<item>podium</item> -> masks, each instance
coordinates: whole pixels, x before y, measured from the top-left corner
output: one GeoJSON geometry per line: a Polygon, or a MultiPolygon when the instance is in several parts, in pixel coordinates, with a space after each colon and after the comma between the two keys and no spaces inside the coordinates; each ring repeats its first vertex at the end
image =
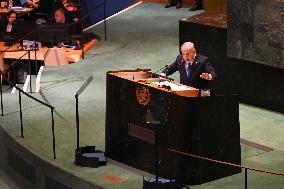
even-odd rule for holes
{"type": "Polygon", "coordinates": [[[150,70],[125,70],[123,71],[113,71],[107,72],[106,106],[106,123],[105,127],[106,137],[106,155],[107,157],[134,167],[151,173],[155,173],[155,160],[154,156],[155,152],[154,145],[150,144],[153,140],[153,131],[158,129],[159,133],[159,148],[160,175],[165,178],[176,178],[187,184],[199,184],[225,177],[234,174],[241,172],[240,168],[235,168],[173,153],[168,150],[169,148],[196,155],[237,164],[241,164],[240,139],[239,108],[238,95],[202,97],[198,96],[200,90],[172,82],[164,82],[154,77],[150,70]],[[159,128],[153,128],[153,124],[146,124],[152,121],[160,121],[159,128]]]}

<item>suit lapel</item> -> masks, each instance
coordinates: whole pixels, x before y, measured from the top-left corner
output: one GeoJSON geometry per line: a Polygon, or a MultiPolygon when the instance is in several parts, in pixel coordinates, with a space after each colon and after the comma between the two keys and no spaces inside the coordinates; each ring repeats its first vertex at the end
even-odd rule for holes
{"type": "Polygon", "coordinates": [[[180,74],[182,74],[184,79],[188,82],[192,80],[193,78],[198,77],[200,76],[196,76],[197,72],[196,73],[196,69],[198,66],[198,62],[199,64],[198,59],[199,59],[198,56],[199,55],[197,55],[191,66],[191,70],[190,79],[188,79],[185,67],[185,65],[184,60],[183,62],[181,58],[180,67],[180,74]]]}
{"type": "Polygon", "coordinates": [[[191,66],[191,75],[190,80],[192,80],[192,78],[195,78],[200,76],[196,76],[197,72],[195,71],[198,69],[196,69],[198,66],[198,57],[197,55],[191,66]]]}
{"type": "Polygon", "coordinates": [[[185,77],[187,78],[187,74],[185,69],[185,65],[183,61],[181,64],[181,72],[184,76],[185,77]]]}

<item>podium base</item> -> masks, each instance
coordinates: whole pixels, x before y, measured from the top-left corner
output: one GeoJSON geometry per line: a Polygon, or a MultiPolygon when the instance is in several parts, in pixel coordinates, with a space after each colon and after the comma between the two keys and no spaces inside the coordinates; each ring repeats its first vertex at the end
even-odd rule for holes
{"type": "Polygon", "coordinates": [[[147,179],[143,178],[143,189],[182,189],[182,185],[181,187],[175,180],[166,179],[162,178],[159,178],[157,182],[156,178],[151,178],[147,179]]]}
{"type": "Polygon", "coordinates": [[[81,166],[84,167],[91,167],[96,168],[103,165],[106,165],[107,160],[103,151],[96,150],[96,146],[86,146],[84,147],[80,147],[80,148],[75,150],[75,162],[74,160],[75,165],[81,166]]]}

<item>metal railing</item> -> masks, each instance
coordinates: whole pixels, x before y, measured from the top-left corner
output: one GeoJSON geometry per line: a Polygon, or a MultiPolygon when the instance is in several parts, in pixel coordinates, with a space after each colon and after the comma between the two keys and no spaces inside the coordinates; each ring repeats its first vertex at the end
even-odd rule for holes
{"type": "Polygon", "coordinates": [[[207,161],[218,164],[222,164],[228,166],[238,168],[245,169],[245,189],[249,188],[248,187],[248,178],[247,171],[249,170],[257,172],[261,172],[267,174],[275,175],[284,177],[284,173],[275,172],[261,169],[249,167],[248,166],[244,166],[232,163],[222,161],[209,158],[197,155],[186,153],[178,150],[172,149],[167,149],[171,152],[179,154],[185,156],[187,156],[198,159],[205,161],[207,161]]]}
{"type": "MultiPolygon", "coordinates": [[[[30,76],[31,78],[31,51],[35,51],[33,49],[31,50],[27,50],[21,49],[23,50],[6,50],[5,52],[9,53],[10,51],[10,53],[15,52],[25,52],[24,54],[14,61],[13,60],[12,64],[9,65],[8,69],[3,70],[3,72],[5,72],[9,70],[17,64],[18,64],[19,61],[23,59],[22,58],[26,56],[27,54],[28,56],[28,60],[27,58],[28,63],[29,67],[28,65],[29,68],[28,71],[29,69],[28,73],[30,76]]],[[[32,83],[30,79],[29,85],[30,89],[30,93],[32,93],[32,83]]],[[[35,59],[36,63],[35,63],[37,66],[36,54],[35,52],[35,59]]],[[[37,68],[36,69],[37,71],[37,68]]]]}
{"type": "MultiPolygon", "coordinates": [[[[55,140],[54,119],[54,107],[32,96],[21,89],[12,82],[5,76],[4,72],[0,69],[0,73],[1,77],[5,79],[11,87],[13,87],[18,90],[19,94],[19,100],[20,116],[20,120],[21,136],[23,139],[24,135],[23,119],[22,108],[22,98],[21,94],[23,94],[33,100],[49,108],[50,108],[51,112],[52,124],[52,131],[53,149],[53,155],[55,160],[56,158],[55,140]]],[[[3,96],[2,91],[3,93],[2,81],[0,84],[1,111],[1,116],[4,116],[3,96]]],[[[20,59],[26,55],[27,54],[28,54],[29,66],[29,71],[31,74],[30,55],[30,51],[34,51],[32,50],[24,50],[27,51],[24,55],[20,57],[20,59]]],[[[1,52],[0,55],[5,52],[16,52],[14,51],[6,51],[10,48],[9,46],[6,50],[1,52]]],[[[32,92],[31,87],[31,79],[30,82],[30,92],[32,92]]],[[[17,61],[13,63],[14,65],[17,61]]],[[[19,51],[18,49],[17,52],[19,51]]]]}
{"type": "Polygon", "coordinates": [[[79,142],[79,99],[78,99],[79,97],[82,93],[87,87],[94,79],[94,76],[92,75],[87,78],[89,79],[87,79],[76,93],[75,95],[76,103],[76,119],[77,135],[77,149],[78,151],[80,147],[79,142]]]}

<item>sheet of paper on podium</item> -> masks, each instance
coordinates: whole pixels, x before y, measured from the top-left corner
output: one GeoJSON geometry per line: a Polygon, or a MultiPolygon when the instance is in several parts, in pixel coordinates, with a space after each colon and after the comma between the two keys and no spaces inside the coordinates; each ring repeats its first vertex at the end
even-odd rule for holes
{"type": "Polygon", "coordinates": [[[161,87],[164,86],[168,86],[172,89],[171,90],[175,91],[179,91],[192,90],[191,88],[184,85],[178,85],[174,83],[167,81],[164,81],[160,82],[152,82],[155,84],[161,87]]]}

